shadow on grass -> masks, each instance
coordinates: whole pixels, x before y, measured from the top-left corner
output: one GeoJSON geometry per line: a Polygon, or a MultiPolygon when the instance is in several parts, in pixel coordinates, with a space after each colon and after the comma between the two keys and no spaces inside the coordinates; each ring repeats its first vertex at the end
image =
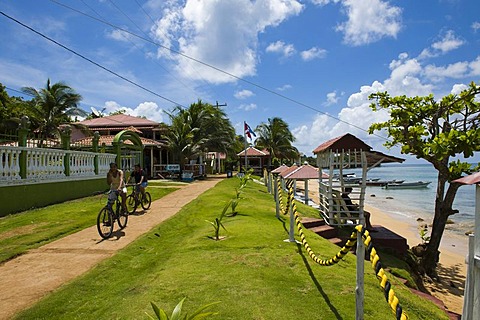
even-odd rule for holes
{"type": "Polygon", "coordinates": [[[335,307],[331,302],[327,294],[324,292],[322,287],[316,278],[306,257],[303,252],[303,247],[302,245],[297,243],[297,245],[298,251],[310,276],[318,291],[322,296],[328,306],[332,312],[335,316],[335,319],[343,319],[336,308],[335,307]]]}

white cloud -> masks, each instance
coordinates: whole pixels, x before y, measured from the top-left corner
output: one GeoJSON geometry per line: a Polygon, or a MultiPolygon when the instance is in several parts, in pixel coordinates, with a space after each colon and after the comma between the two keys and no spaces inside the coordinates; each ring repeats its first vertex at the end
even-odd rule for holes
{"type": "Polygon", "coordinates": [[[425,76],[432,81],[439,82],[437,81],[442,81],[447,78],[459,79],[471,77],[476,77],[480,75],[480,55],[474,60],[469,62],[467,61],[461,61],[447,65],[438,67],[432,64],[428,65],[424,68],[425,76]]]}
{"type": "Polygon", "coordinates": [[[332,91],[334,92],[327,93],[327,100],[325,104],[328,106],[329,105],[337,104],[339,100],[339,98],[336,91],[332,91]]]}
{"type": "Polygon", "coordinates": [[[293,87],[289,84],[286,84],[280,87],[277,87],[277,90],[280,91],[285,91],[290,89],[293,87]]]}
{"type": "Polygon", "coordinates": [[[270,52],[277,53],[281,54],[283,57],[287,57],[291,56],[297,52],[292,44],[287,44],[282,41],[276,41],[276,42],[269,44],[266,49],[266,52],[270,52]]]}
{"type": "MultiPolygon", "coordinates": [[[[263,32],[267,27],[276,27],[290,17],[299,14],[303,9],[303,5],[297,0],[277,0],[259,1],[239,0],[205,1],[187,0],[183,6],[175,5],[173,1],[169,1],[164,4],[162,17],[152,30],[156,38],[162,45],[234,75],[238,77],[242,77],[255,75],[258,59],[256,51],[259,33],[263,32]]],[[[214,83],[221,83],[237,81],[233,77],[204,65],[181,56],[168,52],[161,47],[158,52],[159,56],[175,60],[178,73],[185,77],[198,80],[204,80],[214,83]]]]}
{"type": "Polygon", "coordinates": [[[326,56],[327,52],[327,50],[315,47],[305,51],[302,51],[300,54],[303,60],[308,61],[318,58],[323,58],[326,56]]]}
{"type": "Polygon", "coordinates": [[[455,35],[454,31],[448,30],[445,34],[441,35],[439,40],[433,43],[430,48],[424,49],[419,56],[418,59],[423,59],[427,58],[436,57],[447,53],[460,47],[466,42],[455,35]]]}
{"type": "Polygon", "coordinates": [[[239,107],[239,109],[247,111],[249,111],[257,109],[257,105],[254,103],[250,103],[252,104],[241,104],[239,107]]]}
{"type": "Polygon", "coordinates": [[[234,93],[234,97],[238,99],[245,99],[251,97],[255,95],[252,91],[244,89],[245,90],[238,91],[234,93]]]}
{"type": "Polygon", "coordinates": [[[158,122],[164,122],[163,115],[164,113],[162,108],[161,108],[154,102],[144,102],[140,103],[137,107],[133,108],[121,106],[120,104],[115,101],[106,101],[104,105],[105,111],[102,113],[107,114],[120,110],[124,110],[126,114],[133,116],[140,117],[145,117],[150,120],[158,122]]]}
{"type": "Polygon", "coordinates": [[[454,84],[451,91],[452,94],[458,94],[464,90],[465,90],[469,87],[467,85],[463,84],[454,84]]]}
{"type": "Polygon", "coordinates": [[[330,3],[337,3],[341,1],[342,0],[310,0],[313,4],[317,5],[322,6],[326,5],[330,3]]]}
{"type": "Polygon", "coordinates": [[[441,40],[436,42],[432,44],[432,48],[439,51],[444,54],[448,52],[456,49],[463,45],[465,42],[456,36],[453,30],[448,30],[445,35],[441,40]]]}
{"type": "Polygon", "coordinates": [[[129,42],[132,41],[133,36],[130,34],[124,31],[117,29],[115,29],[111,31],[106,33],[107,38],[113,39],[117,41],[125,42],[129,42]]]}
{"type": "Polygon", "coordinates": [[[480,30],[480,22],[476,21],[477,22],[473,22],[471,26],[471,27],[475,33],[479,30],[480,30]]]}
{"type": "Polygon", "coordinates": [[[355,46],[365,45],[379,40],[385,37],[391,37],[395,38],[401,29],[401,16],[402,10],[398,7],[392,6],[387,2],[379,0],[346,0],[342,2],[348,16],[348,21],[337,26],[337,30],[344,33],[344,41],[348,44],[355,46]]]}

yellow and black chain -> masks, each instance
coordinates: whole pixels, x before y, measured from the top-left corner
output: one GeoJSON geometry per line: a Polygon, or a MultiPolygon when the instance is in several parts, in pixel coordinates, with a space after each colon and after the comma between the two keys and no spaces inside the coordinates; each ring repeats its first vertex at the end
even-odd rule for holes
{"type": "Polygon", "coordinates": [[[380,259],[373,245],[372,240],[368,231],[361,225],[358,225],[354,228],[361,233],[364,243],[366,247],[366,252],[368,253],[370,262],[375,273],[380,282],[380,285],[384,291],[385,297],[395,315],[397,320],[404,320],[408,319],[408,317],[400,305],[399,300],[396,296],[391,283],[388,279],[386,274],[381,264],[380,259]]]}
{"type": "Polygon", "coordinates": [[[373,246],[369,232],[361,225],[357,225],[344,246],[340,250],[334,257],[325,260],[317,257],[310,247],[304,235],[301,221],[297,211],[296,205],[293,194],[293,188],[289,188],[288,197],[292,204],[292,209],[299,234],[303,245],[311,259],[321,266],[331,266],[342,260],[355,245],[357,241],[357,231],[361,234],[364,243],[373,269],[377,277],[380,281],[380,285],[384,291],[385,297],[395,315],[397,320],[407,320],[408,317],[400,305],[399,300],[396,296],[391,284],[386,275],[384,270],[381,265],[379,256],[373,246]]]}
{"type": "MultiPolygon", "coordinates": [[[[277,193],[278,201],[280,205],[280,210],[284,216],[285,215],[288,214],[288,211],[290,207],[291,203],[290,192],[287,198],[287,202],[284,206],[283,201],[283,192],[281,184],[281,179],[277,179],[277,193]]],[[[292,185],[293,185],[293,181],[288,181],[286,184],[287,189],[290,190],[292,185]]],[[[293,194],[292,192],[292,196],[293,198],[293,194]]]]}

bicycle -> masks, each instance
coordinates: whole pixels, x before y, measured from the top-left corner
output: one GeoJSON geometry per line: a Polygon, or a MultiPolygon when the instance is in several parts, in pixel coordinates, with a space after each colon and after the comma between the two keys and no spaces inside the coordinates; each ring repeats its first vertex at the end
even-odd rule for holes
{"type": "Polygon", "coordinates": [[[107,193],[108,199],[106,204],[100,211],[97,217],[97,229],[100,235],[103,239],[107,239],[113,234],[114,223],[116,219],[120,229],[124,229],[126,227],[128,220],[128,211],[121,210],[122,208],[121,201],[119,198],[119,192],[116,190],[109,190],[107,193]]]}
{"type": "Polygon", "coordinates": [[[133,214],[136,210],[139,205],[145,210],[149,209],[151,205],[151,197],[150,193],[146,191],[142,194],[139,190],[138,186],[135,184],[128,184],[127,186],[132,186],[132,192],[127,196],[126,201],[126,205],[128,214],[133,214]]]}

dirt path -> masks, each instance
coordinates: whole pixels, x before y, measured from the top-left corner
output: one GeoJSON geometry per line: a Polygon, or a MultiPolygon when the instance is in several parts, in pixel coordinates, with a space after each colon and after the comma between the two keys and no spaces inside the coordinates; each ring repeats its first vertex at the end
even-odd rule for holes
{"type": "Polygon", "coordinates": [[[154,202],[146,214],[129,216],[128,227],[121,231],[115,231],[110,239],[102,241],[95,226],[86,229],[31,251],[0,266],[0,319],[10,319],[18,312],[29,307],[44,296],[89,270],[101,261],[114,255],[116,251],[123,248],[154,227],[175,214],[185,205],[207,190],[211,188],[221,181],[222,177],[209,177],[208,179],[194,182],[184,186],[178,186],[182,188],[154,202]]]}

